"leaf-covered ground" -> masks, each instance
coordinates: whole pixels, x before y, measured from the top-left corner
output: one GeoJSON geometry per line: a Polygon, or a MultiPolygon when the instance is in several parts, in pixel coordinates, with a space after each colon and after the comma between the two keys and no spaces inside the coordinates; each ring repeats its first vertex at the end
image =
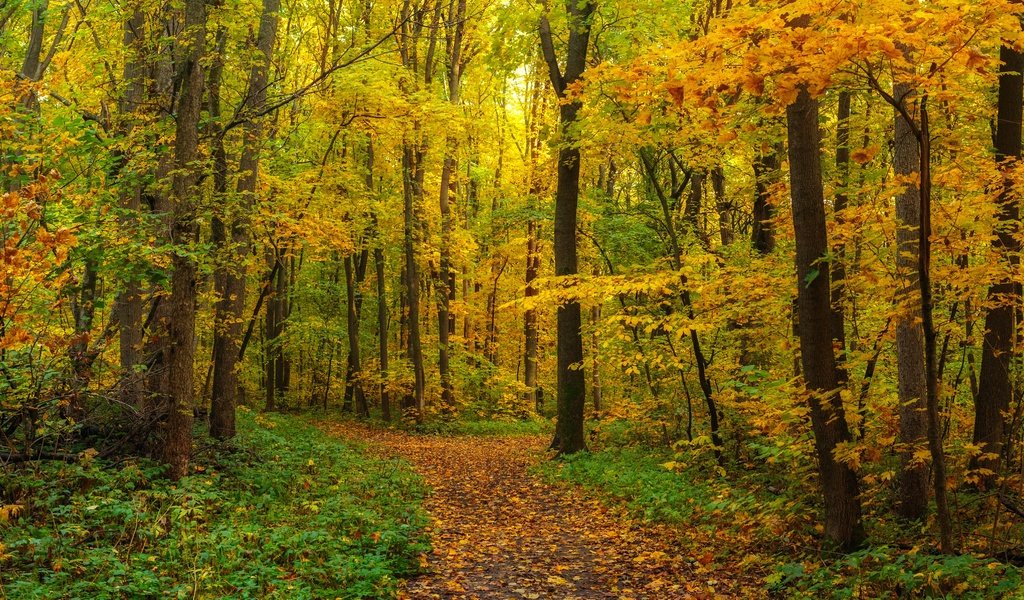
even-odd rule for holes
{"type": "Polygon", "coordinates": [[[384,452],[408,459],[433,490],[424,504],[431,516],[432,554],[425,559],[426,574],[410,581],[403,597],[413,599],[449,598],[484,599],[656,599],[736,597],[737,583],[703,571],[690,557],[684,530],[641,523],[571,487],[547,484],[530,472],[529,467],[546,456],[542,453],[550,438],[531,436],[501,437],[457,437],[417,436],[391,430],[375,430],[351,424],[332,424],[327,426],[334,434],[366,440],[384,452]]]}

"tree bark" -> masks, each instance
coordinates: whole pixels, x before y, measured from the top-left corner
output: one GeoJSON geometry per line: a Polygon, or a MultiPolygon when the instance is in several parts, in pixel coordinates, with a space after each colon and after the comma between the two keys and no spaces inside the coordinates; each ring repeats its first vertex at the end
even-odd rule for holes
{"type": "Polygon", "coordinates": [[[773,149],[766,153],[759,153],[755,159],[753,166],[755,178],[755,195],[752,216],[752,245],[757,252],[763,255],[773,252],[775,245],[775,239],[773,221],[776,212],[771,196],[770,187],[777,177],[780,170],[779,157],[780,150],[773,149]]]}
{"type": "MultiPolygon", "coordinates": [[[[198,135],[204,83],[201,60],[204,55],[207,13],[204,0],[186,0],[182,40],[187,52],[180,64],[178,76],[182,89],[177,111],[175,145],[175,173],[172,180],[173,198],[172,242],[184,251],[196,241],[198,231],[196,198],[202,193],[198,186],[198,135]]],[[[163,453],[163,460],[168,466],[168,475],[175,480],[186,474],[191,453],[194,398],[195,315],[197,266],[188,252],[175,252],[172,261],[173,270],[169,303],[169,347],[168,352],[169,402],[163,453]]]]}
{"type": "MultiPolygon", "coordinates": [[[[896,324],[896,343],[898,380],[900,457],[901,466],[897,479],[898,492],[896,513],[906,519],[922,519],[927,512],[929,491],[927,462],[914,458],[915,451],[926,442],[927,417],[924,345],[918,271],[919,253],[918,233],[921,223],[919,185],[909,182],[896,199],[897,239],[897,267],[899,275],[899,314],[896,324]]],[[[897,175],[913,179],[919,179],[921,157],[918,142],[910,125],[896,110],[894,128],[893,168],[897,175]]],[[[907,83],[896,83],[892,95],[907,108],[913,105],[913,88],[907,83]]]]}
{"type": "MultiPolygon", "coordinates": [[[[1020,306],[1021,286],[1008,278],[999,280],[990,286],[987,299],[990,304],[985,320],[981,365],[978,392],[975,398],[975,419],[973,442],[981,448],[981,455],[971,460],[970,468],[987,470],[980,478],[983,487],[990,486],[994,481],[1000,465],[1005,427],[1004,412],[1008,410],[1013,397],[1012,364],[1017,356],[1016,315],[1020,306]]],[[[1022,72],[1024,68],[1024,54],[1005,45],[1000,51],[1002,66],[999,78],[997,116],[995,139],[995,157],[1004,176],[998,202],[996,237],[993,241],[993,248],[1014,271],[1019,263],[1020,244],[1016,236],[1019,226],[1019,208],[1011,174],[1021,156],[1022,118],[1024,99],[1022,72]]]]}
{"type": "Polygon", "coordinates": [[[351,395],[354,401],[356,415],[362,418],[369,418],[368,406],[361,381],[361,366],[359,336],[359,313],[357,302],[356,279],[353,266],[353,258],[350,254],[344,260],[347,302],[346,311],[347,316],[348,358],[346,377],[346,396],[351,395]]]}
{"type": "Polygon", "coordinates": [[[857,476],[847,464],[836,461],[833,452],[839,444],[849,442],[851,438],[840,394],[833,342],[829,266],[824,260],[828,251],[818,123],[818,103],[805,89],[801,89],[796,101],[787,108],[788,147],[793,218],[796,243],[800,352],[804,380],[806,385],[825,511],[824,526],[826,539],[842,551],[855,550],[864,540],[857,476]]]}
{"type": "MultiPolygon", "coordinates": [[[[143,312],[142,285],[137,277],[129,277],[121,281],[122,292],[116,297],[114,310],[118,320],[120,369],[122,378],[121,399],[126,405],[141,409],[144,389],[137,367],[143,362],[141,352],[143,340],[143,312]]],[[[118,105],[121,120],[120,129],[126,135],[132,131],[135,119],[144,97],[144,68],[141,54],[144,41],[145,16],[141,9],[135,8],[131,16],[123,25],[123,47],[127,57],[123,71],[125,90],[118,105]]],[[[128,185],[120,191],[120,204],[126,215],[120,219],[120,225],[126,232],[135,232],[139,224],[138,214],[141,209],[141,188],[136,185],[128,185]]],[[[124,164],[118,171],[124,173],[124,164]]]]}
{"type": "MultiPolygon", "coordinates": [[[[452,265],[451,252],[453,222],[450,204],[450,192],[455,187],[451,177],[458,171],[458,160],[455,153],[456,140],[450,134],[446,142],[446,153],[442,167],[439,196],[439,204],[441,219],[441,234],[437,296],[439,360],[438,364],[442,391],[442,407],[446,410],[453,410],[455,401],[454,388],[450,367],[450,335],[453,324],[450,311],[450,303],[455,297],[455,272],[452,265]]],[[[465,25],[466,0],[459,0],[453,4],[457,7],[449,16],[447,26],[451,34],[448,73],[447,73],[449,101],[453,106],[458,106],[462,69],[463,34],[465,25]]]]}
{"type": "MultiPolygon", "coordinates": [[[[249,215],[254,211],[256,190],[259,177],[259,161],[264,132],[259,118],[247,117],[243,130],[243,147],[238,167],[239,177],[237,185],[239,209],[226,211],[230,225],[231,237],[226,260],[216,277],[218,299],[215,310],[214,370],[210,422],[211,436],[222,439],[235,435],[235,413],[238,400],[240,347],[245,310],[247,258],[250,252],[249,215]]],[[[255,43],[257,58],[250,70],[245,100],[241,108],[243,114],[259,112],[266,104],[269,68],[277,34],[280,0],[263,0],[259,29],[255,43]]]]}
{"type": "Polygon", "coordinates": [[[419,196],[416,172],[419,168],[417,163],[423,156],[407,142],[403,149],[404,244],[405,276],[405,295],[408,314],[407,318],[408,340],[407,354],[413,365],[414,373],[414,384],[413,393],[405,408],[415,409],[417,422],[423,422],[425,409],[425,381],[419,319],[419,269],[417,264],[415,239],[417,227],[415,208],[415,199],[419,196]]]}
{"type": "MultiPolygon", "coordinates": [[[[540,224],[533,218],[542,190],[541,179],[539,175],[539,155],[541,147],[539,124],[543,100],[541,83],[535,80],[531,96],[527,166],[529,183],[528,184],[527,209],[530,214],[527,221],[527,243],[525,263],[525,279],[524,300],[528,303],[539,294],[534,284],[539,274],[540,264],[539,246],[540,242],[540,224]]],[[[538,311],[534,306],[528,306],[524,312],[524,385],[526,389],[523,401],[540,414],[543,407],[538,400],[538,358],[539,346],[538,311]]]]}
{"type": "MultiPolygon", "coordinates": [[[[557,447],[561,455],[586,450],[584,432],[584,415],[586,396],[584,371],[580,367],[583,361],[582,325],[581,308],[578,301],[568,301],[557,308],[557,358],[558,418],[553,446],[557,447]]],[[[558,159],[554,228],[555,275],[561,277],[576,275],[578,267],[576,229],[581,157],[574,129],[582,105],[579,99],[561,103],[559,110],[561,135],[558,159]]],[[[561,69],[556,58],[550,26],[546,16],[541,17],[539,27],[542,48],[552,84],[560,99],[566,98],[566,89],[581,77],[585,69],[591,26],[591,18],[596,8],[595,2],[566,0],[569,33],[565,69],[561,69]]]]}

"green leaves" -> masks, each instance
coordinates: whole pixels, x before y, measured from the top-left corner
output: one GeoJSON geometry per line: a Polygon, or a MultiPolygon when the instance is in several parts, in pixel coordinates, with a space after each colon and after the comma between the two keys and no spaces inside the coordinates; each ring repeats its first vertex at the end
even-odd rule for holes
{"type": "Polygon", "coordinates": [[[417,557],[425,548],[420,531],[424,521],[418,505],[424,491],[418,478],[402,467],[364,456],[358,449],[330,439],[293,418],[277,417],[255,419],[243,412],[238,447],[222,448],[216,463],[201,464],[175,487],[160,476],[162,469],[145,460],[115,468],[96,460],[89,464],[43,464],[44,478],[30,472],[0,476],[0,485],[4,490],[31,489],[32,507],[12,515],[0,531],[0,582],[9,596],[39,598],[191,597],[196,590],[201,597],[334,598],[384,598],[394,594],[398,577],[418,569],[417,557]]]}

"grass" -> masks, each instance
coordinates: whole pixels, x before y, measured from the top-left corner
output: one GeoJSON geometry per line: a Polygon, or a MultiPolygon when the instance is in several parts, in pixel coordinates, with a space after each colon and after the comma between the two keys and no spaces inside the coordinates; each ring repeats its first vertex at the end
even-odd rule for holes
{"type": "Polygon", "coordinates": [[[230,449],[224,447],[197,458],[193,473],[174,485],[162,476],[162,468],[146,459],[114,464],[85,459],[75,464],[40,463],[0,473],[0,596],[16,598],[223,598],[385,598],[395,595],[400,578],[419,569],[419,556],[428,549],[422,530],[426,518],[420,507],[424,485],[403,463],[368,456],[353,444],[331,439],[296,417],[251,415],[240,414],[240,433],[230,449]]]}

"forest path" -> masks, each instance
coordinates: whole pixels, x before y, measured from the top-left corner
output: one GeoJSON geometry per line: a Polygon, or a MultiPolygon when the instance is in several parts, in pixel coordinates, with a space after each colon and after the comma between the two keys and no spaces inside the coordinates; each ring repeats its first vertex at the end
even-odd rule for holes
{"type": "Polygon", "coordinates": [[[378,430],[350,423],[332,423],[324,427],[333,434],[365,441],[382,452],[407,459],[433,490],[424,504],[431,517],[429,531],[434,549],[425,575],[409,581],[403,597],[411,599],[655,599],[712,598],[714,581],[690,581],[692,569],[680,554],[681,530],[639,523],[572,488],[547,484],[529,472],[529,467],[544,457],[542,453],[550,438],[531,436],[497,437],[448,437],[413,435],[391,430],[378,430]]]}

